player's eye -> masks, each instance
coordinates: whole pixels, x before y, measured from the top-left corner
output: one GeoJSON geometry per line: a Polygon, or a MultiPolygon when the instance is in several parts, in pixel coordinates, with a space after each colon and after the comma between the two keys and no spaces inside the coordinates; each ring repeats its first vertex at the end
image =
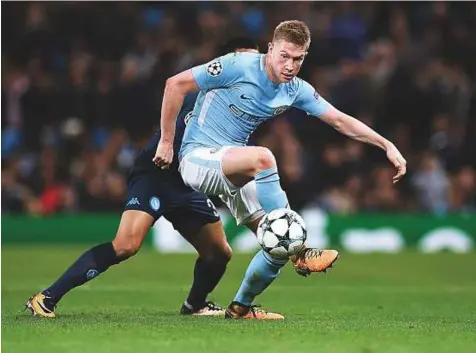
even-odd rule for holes
{"type": "Polygon", "coordinates": [[[281,54],[281,57],[285,59],[289,58],[289,56],[285,54],[281,54]]]}

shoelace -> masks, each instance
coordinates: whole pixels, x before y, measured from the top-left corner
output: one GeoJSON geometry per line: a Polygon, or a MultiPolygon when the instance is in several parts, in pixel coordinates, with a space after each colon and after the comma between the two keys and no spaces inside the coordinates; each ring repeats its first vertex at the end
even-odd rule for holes
{"type": "Polygon", "coordinates": [[[259,304],[255,305],[251,305],[250,310],[255,318],[257,313],[266,313],[264,314],[268,313],[263,309],[261,309],[261,305],[259,304]]]}
{"type": "Polygon", "coordinates": [[[313,248],[309,248],[305,250],[302,257],[305,259],[320,257],[322,256],[323,250],[321,250],[313,248]]]}

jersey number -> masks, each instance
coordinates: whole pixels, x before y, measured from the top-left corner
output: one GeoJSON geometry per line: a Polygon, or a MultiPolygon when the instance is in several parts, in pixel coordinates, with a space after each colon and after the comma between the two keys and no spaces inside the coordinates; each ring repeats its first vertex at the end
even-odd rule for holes
{"type": "Polygon", "coordinates": [[[219,215],[214,205],[210,199],[207,199],[207,205],[212,209],[215,216],[218,217],[219,217],[219,215]]]}

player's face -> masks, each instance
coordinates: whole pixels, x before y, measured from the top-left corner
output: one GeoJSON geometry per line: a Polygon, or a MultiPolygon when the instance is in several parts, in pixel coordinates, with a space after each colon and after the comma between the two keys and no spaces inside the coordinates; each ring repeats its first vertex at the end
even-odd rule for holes
{"type": "Polygon", "coordinates": [[[298,74],[303,63],[304,59],[307,54],[307,48],[283,40],[279,40],[269,44],[270,61],[269,63],[274,77],[278,82],[283,83],[289,82],[298,74]]]}

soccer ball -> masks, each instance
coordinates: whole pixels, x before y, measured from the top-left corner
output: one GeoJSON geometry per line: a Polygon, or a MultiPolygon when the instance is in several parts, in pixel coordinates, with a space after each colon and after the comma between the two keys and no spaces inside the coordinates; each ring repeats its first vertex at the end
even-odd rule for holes
{"type": "Polygon", "coordinates": [[[305,224],[302,218],[294,211],[282,208],[274,210],[264,216],[259,223],[257,231],[257,238],[259,243],[264,250],[276,258],[286,258],[293,255],[302,248],[307,237],[307,232],[305,224]]]}

